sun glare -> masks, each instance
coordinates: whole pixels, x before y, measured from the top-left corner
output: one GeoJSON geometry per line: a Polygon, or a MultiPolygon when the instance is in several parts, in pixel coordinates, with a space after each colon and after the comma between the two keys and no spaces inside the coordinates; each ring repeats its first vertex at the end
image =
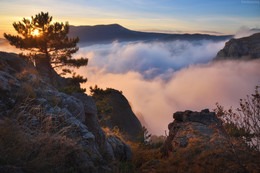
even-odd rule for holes
{"type": "Polygon", "coordinates": [[[39,36],[39,30],[37,29],[35,29],[32,33],[33,36],[39,36]]]}

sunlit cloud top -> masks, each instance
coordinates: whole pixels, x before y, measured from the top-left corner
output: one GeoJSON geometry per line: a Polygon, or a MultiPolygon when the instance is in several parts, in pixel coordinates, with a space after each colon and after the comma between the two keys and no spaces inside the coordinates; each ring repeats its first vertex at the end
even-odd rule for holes
{"type": "Polygon", "coordinates": [[[260,0],[220,0],[216,1],[200,0],[131,0],[127,1],[123,0],[80,0],[76,1],[72,0],[0,0],[0,33],[2,38],[2,32],[13,32],[11,29],[13,21],[18,21],[22,19],[22,17],[29,17],[38,13],[41,11],[48,12],[58,21],[68,21],[73,25],[87,25],[106,24],[117,23],[134,30],[163,32],[167,31],[172,32],[191,32],[204,32],[202,31],[216,32],[228,34],[234,34],[237,29],[242,26],[247,26],[253,28],[260,28],[260,0]]]}

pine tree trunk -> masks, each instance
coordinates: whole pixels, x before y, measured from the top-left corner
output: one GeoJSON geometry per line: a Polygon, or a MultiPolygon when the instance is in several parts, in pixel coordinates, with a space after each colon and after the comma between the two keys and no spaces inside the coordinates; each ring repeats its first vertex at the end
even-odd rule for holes
{"type": "Polygon", "coordinates": [[[52,67],[50,62],[50,58],[44,55],[37,55],[36,59],[35,57],[36,68],[39,74],[43,77],[53,85],[54,83],[54,73],[55,73],[53,68],[52,67]]]}

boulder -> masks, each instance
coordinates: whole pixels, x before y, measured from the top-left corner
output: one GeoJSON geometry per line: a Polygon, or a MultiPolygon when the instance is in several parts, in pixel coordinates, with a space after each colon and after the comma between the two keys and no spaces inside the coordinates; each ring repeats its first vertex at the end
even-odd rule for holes
{"type": "Polygon", "coordinates": [[[161,150],[165,154],[163,155],[168,155],[169,150],[170,152],[176,151],[180,148],[184,148],[188,146],[193,139],[199,139],[207,144],[206,148],[209,147],[214,147],[219,138],[221,138],[223,143],[228,143],[228,138],[224,131],[223,126],[222,128],[221,120],[217,118],[214,112],[211,112],[207,109],[200,112],[195,112],[188,110],[181,112],[175,112],[173,115],[174,121],[168,125],[169,131],[169,135],[166,140],[161,150]],[[209,140],[211,142],[209,145],[209,140]]]}
{"type": "Polygon", "coordinates": [[[112,135],[107,138],[109,144],[112,148],[114,155],[116,158],[122,161],[131,161],[132,159],[132,151],[129,145],[125,143],[118,137],[114,135],[112,135]]]}
{"type": "Polygon", "coordinates": [[[258,161],[254,163],[248,163],[247,159],[255,159],[253,154],[247,151],[249,150],[243,142],[234,140],[228,135],[222,125],[222,121],[216,117],[215,113],[206,109],[199,112],[190,111],[178,112],[173,114],[174,121],[168,125],[169,133],[164,144],[160,149],[163,157],[165,157],[167,165],[170,167],[165,170],[172,172],[177,172],[180,170],[187,172],[250,172],[245,165],[250,165],[253,167],[258,168],[256,164],[258,161]],[[184,164],[187,167],[183,167],[184,164]]]}

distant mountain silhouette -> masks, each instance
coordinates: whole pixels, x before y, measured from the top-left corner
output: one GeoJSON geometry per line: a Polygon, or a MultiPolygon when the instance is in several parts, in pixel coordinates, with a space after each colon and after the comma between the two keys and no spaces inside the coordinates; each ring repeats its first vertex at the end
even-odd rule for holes
{"type": "Polygon", "coordinates": [[[134,31],[128,29],[123,27],[123,26],[116,24],[112,24],[110,25],[106,25],[84,26],[70,26],[70,31],[69,35],[70,37],[74,37],[78,36],[80,39],[80,43],[83,44],[89,44],[106,43],[110,43],[114,41],[133,41],[146,40],[144,41],[151,40],[160,40],[164,41],[177,40],[200,40],[204,39],[211,40],[224,40],[228,39],[232,37],[231,35],[220,36],[203,34],[174,34],[158,33],[134,31]]]}

